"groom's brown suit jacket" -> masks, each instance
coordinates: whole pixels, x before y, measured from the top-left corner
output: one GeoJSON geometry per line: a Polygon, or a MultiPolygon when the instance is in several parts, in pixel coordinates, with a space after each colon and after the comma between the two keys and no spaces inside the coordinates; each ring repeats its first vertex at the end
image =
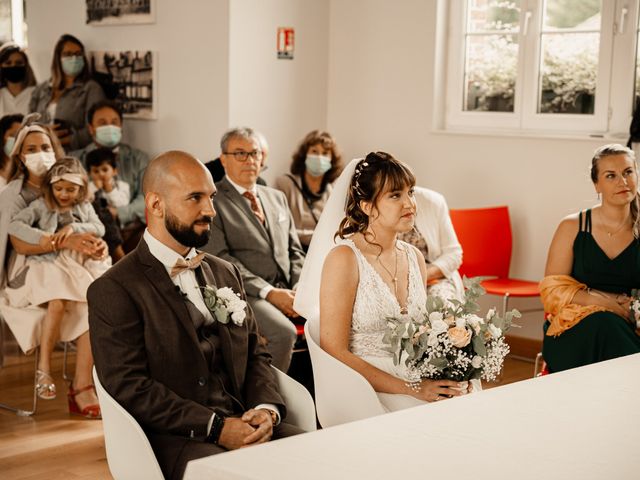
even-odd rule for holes
{"type": "MultiPolygon", "coordinates": [[[[211,381],[211,371],[201,347],[199,336],[183,296],[171,280],[164,266],[151,254],[145,241],[141,240],[137,248],[91,285],[88,294],[91,345],[99,378],[105,388],[140,424],[146,433],[165,472],[172,472],[172,463],[189,441],[206,439],[208,423],[215,407],[210,399],[219,396],[220,382],[211,381]]],[[[223,394],[233,396],[237,410],[246,410],[263,403],[276,404],[285,417],[284,401],[278,392],[270,356],[260,339],[253,314],[247,305],[247,315],[242,327],[231,323],[218,325],[219,351],[232,390],[223,394]]],[[[245,296],[240,276],[235,267],[226,261],[206,255],[201,267],[207,284],[230,287],[245,296]]]]}

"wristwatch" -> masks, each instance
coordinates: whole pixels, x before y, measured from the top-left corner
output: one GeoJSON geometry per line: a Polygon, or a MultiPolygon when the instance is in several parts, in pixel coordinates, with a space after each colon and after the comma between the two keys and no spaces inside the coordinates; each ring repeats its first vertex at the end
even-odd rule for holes
{"type": "Polygon", "coordinates": [[[206,442],[218,445],[219,438],[225,423],[226,417],[223,413],[216,412],[213,420],[210,432],[206,438],[206,442]]]}

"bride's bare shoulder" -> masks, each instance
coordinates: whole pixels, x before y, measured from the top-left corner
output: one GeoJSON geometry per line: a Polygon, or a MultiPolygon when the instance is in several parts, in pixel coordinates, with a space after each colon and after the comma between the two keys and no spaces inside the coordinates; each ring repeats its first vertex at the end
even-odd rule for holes
{"type": "Polygon", "coordinates": [[[326,264],[329,261],[352,261],[355,265],[356,260],[355,253],[351,247],[344,244],[340,244],[331,249],[325,261],[326,264]]]}
{"type": "Polygon", "coordinates": [[[321,293],[321,304],[325,304],[325,312],[327,300],[334,305],[352,304],[359,281],[359,269],[355,252],[347,245],[342,244],[335,247],[326,256],[322,272],[320,291],[321,293]]]}

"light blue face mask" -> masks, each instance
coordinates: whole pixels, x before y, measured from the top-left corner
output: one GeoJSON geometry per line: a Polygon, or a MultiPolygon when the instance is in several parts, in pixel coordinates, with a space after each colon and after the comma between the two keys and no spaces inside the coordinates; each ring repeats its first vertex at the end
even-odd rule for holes
{"type": "Polygon", "coordinates": [[[331,169],[331,157],[322,155],[307,154],[305,161],[305,165],[306,169],[310,175],[316,177],[324,175],[327,171],[331,169]]]}
{"type": "Polygon", "coordinates": [[[95,137],[96,143],[102,146],[112,148],[116,146],[120,143],[122,134],[120,127],[113,125],[106,125],[97,127],[95,137]]]}
{"type": "Polygon", "coordinates": [[[83,69],[85,65],[83,56],[75,56],[63,57],[61,59],[61,64],[63,72],[70,77],[74,77],[78,75],[83,69]]]}
{"type": "Polygon", "coordinates": [[[6,139],[3,149],[6,156],[9,157],[14,146],[16,138],[11,136],[6,139]]]}

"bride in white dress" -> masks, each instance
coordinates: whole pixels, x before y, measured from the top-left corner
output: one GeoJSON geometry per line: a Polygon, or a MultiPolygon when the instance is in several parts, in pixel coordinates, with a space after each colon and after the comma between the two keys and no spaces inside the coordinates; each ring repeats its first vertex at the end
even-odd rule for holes
{"type": "Polygon", "coordinates": [[[426,264],[423,256],[416,248],[397,239],[397,234],[413,228],[416,210],[413,194],[415,178],[407,166],[385,153],[376,151],[364,159],[351,161],[337,181],[314,234],[296,296],[295,309],[308,319],[320,318],[320,344],[324,350],[364,376],[376,391],[380,401],[387,410],[396,410],[460,395],[468,389],[468,383],[445,380],[424,380],[418,385],[409,385],[405,364],[396,365],[382,341],[387,325],[387,317],[414,316],[424,313],[426,298],[426,264]]]}

